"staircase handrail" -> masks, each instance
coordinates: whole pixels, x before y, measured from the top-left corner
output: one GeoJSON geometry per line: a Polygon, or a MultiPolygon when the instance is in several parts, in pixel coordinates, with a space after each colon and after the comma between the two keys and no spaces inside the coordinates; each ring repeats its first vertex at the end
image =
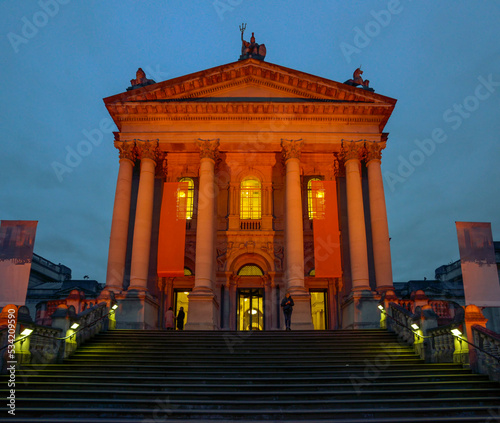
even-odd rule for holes
{"type": "Polygon", "coordinates": [[[496,350],[500,352],[500,334],[497,333],[482,326],[476,324],[472,326],[473,340],[475,341],[472,343],[465,340],[467,343],[483,353],[494,359],[500,363],[500,356],[491,353],[484,348],[484,341],[488,341],[488,348],[491,348],[491,345],[495,345],[496,350]]]}
{"type": "Polygon", "coordinates": [[[416,315],[414,315],[406,309],[398,304],[391,301],[388,306],[389,312],[383,311],[390,320],[394,322],[406,330],[396,330],[390,325],[388,325],[388,328],[392,329],[398,336],[404,339],[407,343],[412,344],[414,343],[414,336],[425,338],[425,336],[421,334],[408,325],[408,321],[412,321],[415,320],[416,315]],[[404,316],[406,322],[402,322],[397,318],[393,316],[394,311],[399,314],[404,316]]]}
{"type": "MultiPolygon", "coordinates": [[[[55,340],[65,340],[72,337],[76,336],[78,332],[82,331],[95,325],[96,323],[105,318],[115,311],[111,310],[109,312],[95,320],[79,328],[72,333],[64,337],[55,337],[42,334],[34,331],[27,335],[14,341],[13,340],[13,344],[24,341],[24,340],[32,335],[35,335],[40,337],[49,338],[55,340]]],[[[102,302],[97,305],[82,312],[77,315],[77,319],[73,320],[76,322],[82,318],[99,308],[107,307],[107,302],[102,302]]],[[[55,330],[56,331],[57,329],[52,328],[45,326],[40,325],[32,324],[36,329],[38,327],[55,330]]],[[[7,348],[9,346],[5,344],[0,350],[1,351],[7,348]]]]}

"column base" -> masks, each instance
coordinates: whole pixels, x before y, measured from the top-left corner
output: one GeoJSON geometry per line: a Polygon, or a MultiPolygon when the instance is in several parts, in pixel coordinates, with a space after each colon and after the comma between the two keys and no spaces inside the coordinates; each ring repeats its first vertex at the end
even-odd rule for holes
{"type": "Polygon", "coordinates": [[[359,290],[357,291],[352,291],[341,306],[343,319],[342,320],[342,329],[373,329],[380,328],[380,312],[377,307],[382,296],[372,290],[359,290]]]}
{"type": "Polygon", "coordinates": [[[187,322],[185,326],[185,330],[219,330],[219,305],[213,293],[207,289],[195,291],[188,296],[189,304],[187,322]]]}
{"type": "Polygon", "coordinates": [[[158,310],[159,306],[157,300],[146,291],[126,291],[116,296],[118,307],[116,311],[116,329],[134,329],[149,330],[158,329],[158,310]]]}
{"type": "Polygon", "coordinates": [[[392,290],[392,291],[394,290],[394,286],[392,285],[383,285],[385,286],[376,287],[376,289],[377,293],[382,294],[388,291],[392,290]]]}

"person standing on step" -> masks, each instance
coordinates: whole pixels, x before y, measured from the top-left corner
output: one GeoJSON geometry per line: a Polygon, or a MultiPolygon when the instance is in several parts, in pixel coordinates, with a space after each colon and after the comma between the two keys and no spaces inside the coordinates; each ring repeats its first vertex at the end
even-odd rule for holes
{"type": "Polygon", "coordinates": [[[184,322],[185,314],[183,307],[181,306],[178,313],[177,318],[177,329],[179,330],[183,330],[184,326],[184,322]]]}
{"type": "Polygon", "coordinates": [[[291,330],[291,317],[293,309],[294,303],[293,299],[290,295],[290,293],[286,293],[286,295],[283,299],[281,303],[281,307],[283,308],[283,314],[284,312],[286,330],[291,330]]]}
{"type": "Polygon", "coordinates": [[[169,307],[169,308],[166,313],[165,318],[165,328],[168,330],[173,330],[174,328],[174,313],[172,307],[169,307]]]}

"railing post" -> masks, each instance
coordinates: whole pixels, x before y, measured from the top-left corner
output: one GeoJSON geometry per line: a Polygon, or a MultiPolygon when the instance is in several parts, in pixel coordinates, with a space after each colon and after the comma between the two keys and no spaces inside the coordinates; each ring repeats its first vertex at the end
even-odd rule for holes
{"type": "MultiPolygon", "coordinates": [[[[473,343],[474,336],[473,338],[472,326],[477,325],[486,328],[486,324],[488,320],[484,316],[480,309],[474,305],[468,305],[465,309],[465,332],[466,338],[469,342],[473,343]]],[[[480,360],[479,353],[472,345],[468,345],[468,358],[465,354],[461,355],[463,360],[468,360],[473,371],[478,372],[480,371],[479,358],[480,360]]]]}
{"type": "MultiPolygon", "coordinates": [[[[52,320],[52,327],[61,330],[62,337],[65,337],[70,329],[70,319],[68,306],[64,304],[60,304],[56,310],[51,316],[52,320]]],[[[60,343],[59,348],[57,361],[61,362],[75,351],[77,346],[75,336],[67,339],[59,340],[60,343]]]]}
{"type": "Polygon", "coordinates": [[[420,310],[418,318],[419,333],[423,337],[415,336],[414,346],[416,351],[420,356],[423,359],[428,363],[432,362],[433,349],[432,340],[429,335],[430,333],[430,329],[436,328],[438,324],[438,315],[435,313],[430,305],[424,305],[420,310]]]}

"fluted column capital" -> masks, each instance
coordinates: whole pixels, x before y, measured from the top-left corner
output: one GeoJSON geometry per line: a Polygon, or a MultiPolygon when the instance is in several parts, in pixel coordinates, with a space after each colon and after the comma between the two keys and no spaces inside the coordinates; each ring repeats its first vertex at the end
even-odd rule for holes
{"type": "Polygon", "coordinates": [[[281,139],[282,154],[285,163],[290,159],[295,158],[300,160],[303,146],[304,142],[302,139],[295,140],[281,139]]]}
{"type": "Polygon", "coordinates": [[[347,162],[350,160],[356,160],[360,161],[364,158],[365,150],[365,140],[360,140],[356,141],[352,140],[341,140],[341,155],[345,161],[343,162],[347,162]]]}
{"type": "Polygon", "coordinates": [[[208,140],[199,139],[195,141],[200,150],[200,159],[207,158],[211,159],[215,162],[218,158],[219,152],[220,139],[216,139],[208,140]]]}
{"type": "Polygon", "coordinates": [[[366,162],[368,163],[373,160],[381,161],[382,154],[382,150],[386,147],[386,143],[382,141],[375,142],[377,141],[371,142],[366,141],[365,145],[366,155],[366,162]]]}
{"type": "Polygon", "coordinates": [[[133,162],[137,159],[137,154],[135,146],[136,146],[135,141],[114,141],[114,145],[119,151],[119,158],[120,160],[124,159],[129,160],[133,162]]]}
{"type": "Polygon", "coordinates": [[[149,159],[155,161],[158,157],[159,151],[158,147],[159,143],[159,140],[141,140],[135,139],[137,154],[139,159],[149,159]]]}

